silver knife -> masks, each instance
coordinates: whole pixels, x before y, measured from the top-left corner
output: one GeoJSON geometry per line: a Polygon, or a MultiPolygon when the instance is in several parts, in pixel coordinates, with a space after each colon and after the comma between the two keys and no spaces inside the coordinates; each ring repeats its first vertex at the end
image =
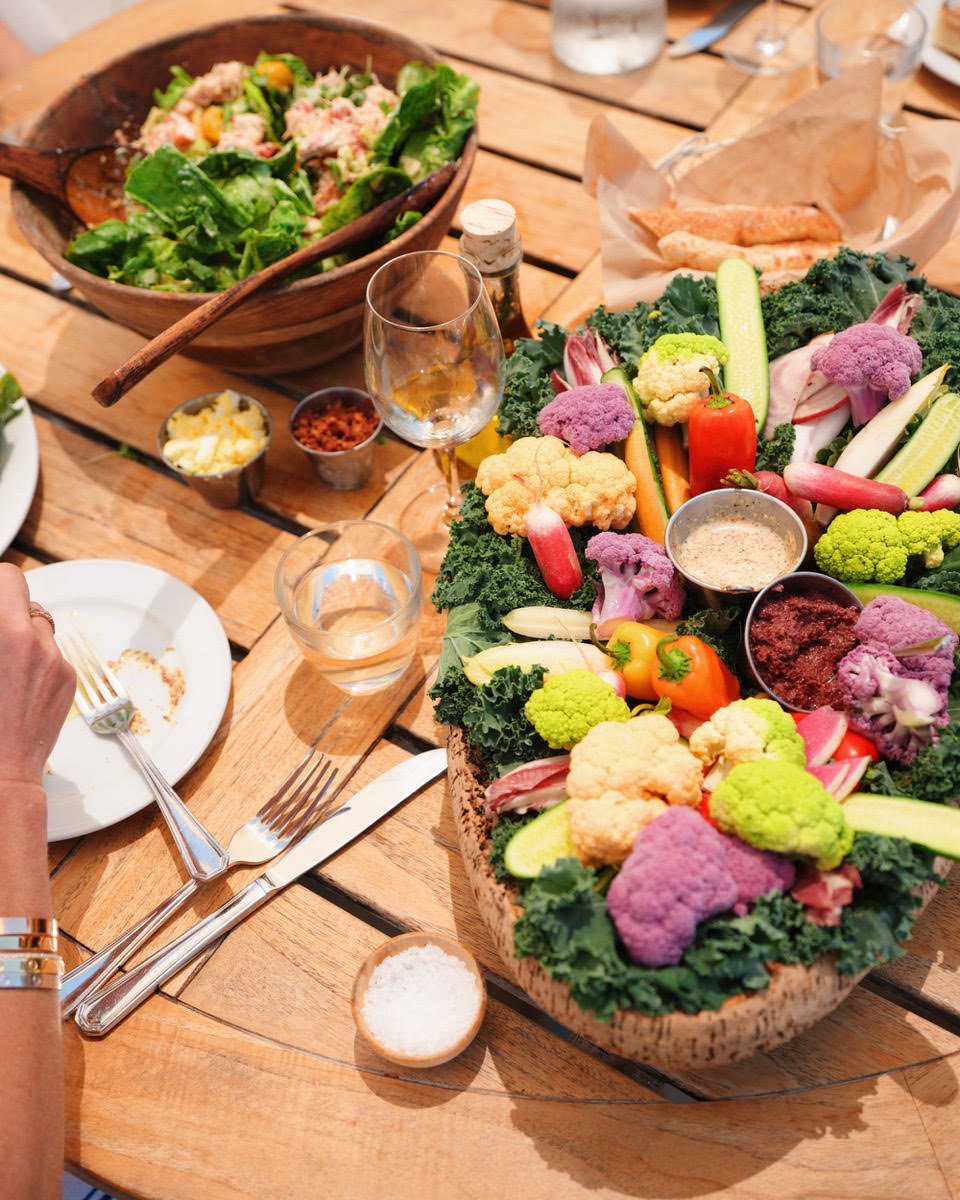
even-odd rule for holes
{"type": "Polygon", "coordinates": [[[735,0],[715,16],[705,25],[689,33],[671,45],[667,52],[669,57],[681,57],[704,50],[725,35],[762,0],[735,0]]]}
{"type": "Polygon", "coordinates": [[[446,770],[446,750],[436,749],[416,756],[392,768],[362,788],[343,806],[278,858],[263,873],[221,907],[132,970],[82,1004],[76,1015],[77,1024],[87,1035],[102,1036],[176,972],[265,901],[354,840],[415,792],[446,770]]]}

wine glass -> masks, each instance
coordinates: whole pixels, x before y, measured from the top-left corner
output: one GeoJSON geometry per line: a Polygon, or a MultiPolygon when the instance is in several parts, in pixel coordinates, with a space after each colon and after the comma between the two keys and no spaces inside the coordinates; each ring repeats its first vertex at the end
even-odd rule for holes
{"type": "Polygon", "coordinates": [[[440,452],[444,481],[422,492],[401,514],[400,525],[419,551],[425,570],[437,572],[449,539],[449,524],[459,513],[460,495],[455,448],[482,431],[497,410],[503,391],[505,360],[500,332],[479,271],[465,258],[443,251],[419,251],[396,257],[374,273],[367,287],[364,333],[364,363],[367,389],[385,423],[405,441],[440,452]]]}
{"type": "Polygon", "coordinates": [[[738,25],[722,44],[721,48],[726,60],[736,67],[749,73],[764,76],[773,76],[788,73],[810,62],[813,55],[813,42],[809,33],[802,27],[785,23],[781,0],[766,0],[759,9],[738,25]]]}

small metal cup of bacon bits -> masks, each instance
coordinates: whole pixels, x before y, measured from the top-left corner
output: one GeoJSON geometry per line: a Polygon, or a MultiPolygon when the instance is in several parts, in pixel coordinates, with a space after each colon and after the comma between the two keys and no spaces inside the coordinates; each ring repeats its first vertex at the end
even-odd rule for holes
{"type": "Polygon", "coordinates": [[[289,427],[292,438],[308,458],[317,476],[330,487],[337,490],[349,490],[361,487],[368,479],[373,469],[376,443],[382,428],[382,422],[368,394],[361,390],[347,387],[332,387],[312,393],[299,402],[291,413],[289,427]]]}

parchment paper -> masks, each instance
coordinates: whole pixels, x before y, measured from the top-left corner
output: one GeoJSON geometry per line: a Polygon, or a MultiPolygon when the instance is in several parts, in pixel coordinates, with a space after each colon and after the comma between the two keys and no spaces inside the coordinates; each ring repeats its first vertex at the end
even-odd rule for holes
{"type": "MultiPolygon", "coordinates": [[[[683,208],[729,204],[816,204],[838,221],[842,242],[854,248],[910,256],[920,268],[960,229],[960,122],[909,117],[905,133],[893,139],[882,136],[879,129],[881,77],[879,64],[872,64],[846,74],[810,92],[727,147],[708,153],[682,174],[676,184],[656,168],[602,115],[591,122],[586,153],[583,184],[599,200],[604,301],[615,310],[658,297],[674,274],[702,272],[667,269],[653,237],[636,226],[626,214],[629,207],[652,208],[674,203],[683,208]],[[898,223],[886,239],[880,235],[889,217],[898,223]]],[[[766,288],[803,273],[780,272],[762,277],[766,288]]]]}

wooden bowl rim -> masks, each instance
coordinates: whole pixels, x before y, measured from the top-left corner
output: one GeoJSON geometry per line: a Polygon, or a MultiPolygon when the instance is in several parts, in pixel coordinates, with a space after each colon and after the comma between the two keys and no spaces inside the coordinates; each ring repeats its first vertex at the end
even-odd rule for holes
{"type": "Polygon", "coordinates": [[[354,979],[351,997],[351,1009],[358,1032],[367,1045],[383,1058],[398,1065],[417,1068],[430,1068],[448,1062],[463,1052],[475,1040],[484,1019],[487,1002],[487,991],[484,979],[474,956],[466,947],[449,935],[424,931],[414,931],[390,938],[373,949],[365,958],[354,979]],[[465,1034],[450,1047],[433,1055],[417,1056],[399,1054],[384,1047],[368,1029],[362,1015],[362,1001],[372,973],[382,961],[410,947],[435,945],[467,966],[476,980],[480,990],[480,1000],[476,1017],[465,1034]]]}
{"type": "MultiPolygon", "coordinates": [[[[325,273],[278,285],[259,299],[281,290],[288,294],[309,290],[321,283],[344,280],[355,274],[371,271],[401,253],[417,234],[435,223],[443,198],[460,183],[465,184],[472,170],[478,147],[478,125],[476,121],[461,153],[459,166],[444,192],[420,221],[392,241],[363,256],[325,273]]],[[[238,21],[220,21],[172,34],[129,49],[96,69],[83,75],[45,107],[24,135],[23,144],[31,148],[39,128],[49,115],[71,101],[79,91],[117,67],[134,54],[155,53],[188,38],[199,38],[236,25],[238,21]]],[[[373,29],[391,39],[399,38],[419,49],[419,60],[434,64],[444,60],[427,44],[368,19],[347,15],[304,11],[246,17],[239,23],[266,27],[292,22],[329,28],[333,17],[339,26],[349,28],[363,36],[373,29]]],[[[199,305],[221,293],[171,292],[119,283],[87,271],[68,260],[44,240],[48,253],[43,256],[61,274],[70,279],[73,274],[112,288],[118,299],[148,295],[158,298],[159,303],[182,305],[185,299],[199,305]]],[[[16,182],[12,188],[12,206],[19,229],[25,234],[22,218],[28,210],[38,207],[28,188],[16,182]]]]}

